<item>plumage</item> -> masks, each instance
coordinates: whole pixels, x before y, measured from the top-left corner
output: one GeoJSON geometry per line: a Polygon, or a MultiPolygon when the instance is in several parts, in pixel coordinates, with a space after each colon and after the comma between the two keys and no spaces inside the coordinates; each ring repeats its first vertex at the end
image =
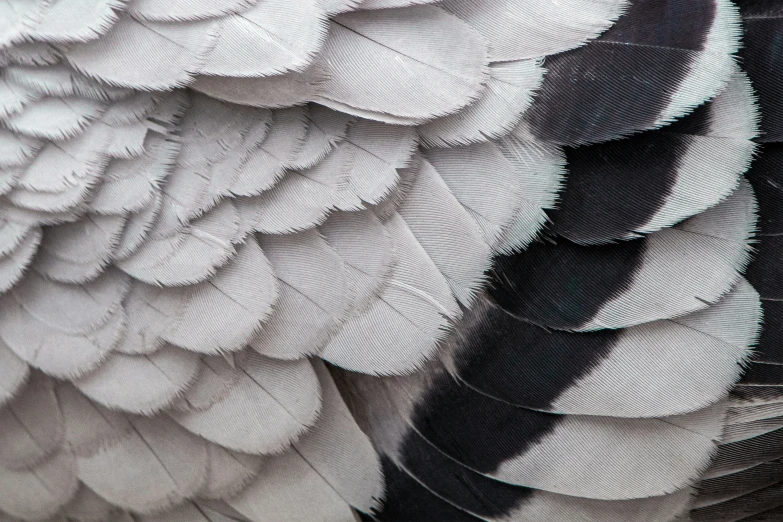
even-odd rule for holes
{"type": "Polygon", "coordinates": [[[298,522],[303,521],[676,522],[687,520],[777,520],[783,507],[783,351],[779,236],[781,231],[780,6],[770,0],[218,0],[0,0],[0,519],[16,522],[298,522]]]}
{"type": "Polygon", "coordinates": [[[0,466],[15,470],[34,467],[46,460],[58,451],[64,436],[64,421],[54,391],[53,381],[43,374],[33,373],[24,389],[13,401],[7,404],[0,410],[2,451],[0,449],[0,466]]]}
{"type": "Polygon", "coordinates": [[[95,370],[73,381],[75,386],[88,397],[97,403],[110,408],[138,414],[148,414],[163,409],[176,399],[197,378],[200,368],[198,355],[192,352],[168,345],[164,345],[152,354],[133,354],[113,353],[95,370]]]}
{"type": "Polygon", "coordinates": [[[78,478],[99,495],[118,507],[141,512],[151,512],[163,510],[180,503],[195,494],[204,483],[208,463],[206,447],[202,440],[188,432],[166,417],[128,417],[127,421],[131,427],[130,431],[118,436],[116,440],[88,456],[78,458],[78,478]]]}
{"type": "Polygon", "coordinates": [[[386,122],[414,124],[456,112],[481,94],[487,74],[487,53],[482,37],[466,24],[436,7],[428,6],[412,6],[398,9],[347,13],[335,18],[330,27],[331,36],[324,47],[323,59],[329,66],[323,92],[315,100],[333,109],[386,122]],[[403,26],[406,36],[400,35],[403,26]]]}
{"type": "Polygon", "coordinates": [[[338,255],[315,230],[292,236],[259,236],[259,244],[269,258],[278,280],[279,293],[275,313],[248,345],[258,352],[269,357],[285,359],[297,359],[318,353],[328,341],[329,336],[341,321],[347,308],[349,291],[347,268],[338,255]]]}
{"type": "Polygon", "coordinates": [[[268,454],[279,453],[308,430],[319,414],[321,403],[321,393],[317,378],[309,361],[301,359],[297,361],[278,361],[250,352],[246,356],[235,362],[238,377],[231,387],[213,402],[205,407],[170,412],[171,417],[188,430],[222,446],[236,451],[255,454],[268,454]],[[225,422],[232,422],[236,428],[231,433],[223,430],[225,422]]]}

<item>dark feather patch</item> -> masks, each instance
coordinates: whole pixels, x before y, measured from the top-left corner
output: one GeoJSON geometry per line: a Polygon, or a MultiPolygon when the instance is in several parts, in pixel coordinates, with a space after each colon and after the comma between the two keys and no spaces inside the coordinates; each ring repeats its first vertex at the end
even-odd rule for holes
{"type": "Polygon", "coordinates": [[[382,469],[386,483],[386,503],[373,515],[379,520],[385,522],[429,522],[436,521],[475,522],[479,519],[437,497],[396,466],[388,457],[381,456],[382,469]]]}
{"type": "Polygon", "coordinates": [[[684,135],[651,131],[630,138],[591,146],[565,149],[569,169],[569,173],[558,210],[552,212],[553,231],[575,242],[582,244],[604,243],[628,237],[648,222],[663,205],[677,179],[677,169],[680,157],[686,153],[690,138],[684,135]]]}
{"type": "Polygon", "coordinates": [[[743,376],[740,382],[743,384],[764,385],[783,385],[783,365],[779,364],[772,364],[756,361],[748,369],[743,376]]]}
{"type": "Polygon", "coordinates": [[[541,328],[516,318],[497,306],[479,304],[466,320],[462,335],[453,342],[454,350],[453,355],[460,378],[475,389],[506,402],[536,409],[549,409],[557,397],[610,353],[619,334],[618,330],[603,330],[595,332],[577,334],[541,328]]]}
{"type": "Polygon", "coordinates": [[[514,486],[486,477],[468,469],[440,452],[412,431],[406,438],[402,460],[402,464],[409,473],[434,493],[453,504],[468,512],[481,517],[499,518],[524,502],[535,490],[528,488],[514,486]]]}
{"type": "MultiPolygon", "coordinates": [[[[757,290],[763,299],[783,299],[783,237],[783,202],[783,144],[776,143],[763,145],[747,176],[756,193],[760,211],[759,228],[760,241],[756,246],[758,252],[755,261],[749,266],[746,277],[757,290]]],[[[762,117],[762,122],[769,118],[765,112],[762,117]]],[[[765,324],[769,324],[770,320],[765,320],[765,324]]]]}
{"type": "Polygon", "coordinates": [[[589,247],[580,246],[566,240],[562,240],[555,244],[538,243],[531,245],[525,252],[499,258],[491,274],[492,280],[489,292],[498,304],[511,313],[539,325],[566,330],[576,329],[587,322],[600,310],[603,305],[629,287],[636,271],[640,268],[645,250],[645,240],[631,241],[618,244],[589,247]]]}
{"type": "MultiPolygon", "coordinates": [[[[758,343],[755,350],[756,354],[754,358],[755,361],[783,364],[783,301],[762,300],[764,324],[758,343]]],[[[783,380],[780,382],[771,384],[783,384],[783,380]]]]}
{"type": "Polygon", "coordinates": [[[750,516],[756,515],[783,505],[783,483],[778,483],[735,499],[716,505],[694,510],[691,513],[691,521],[696,522],[731,522],[745,519],[750,516]]]}
{"type": "MultiPolygon", "coordinates": [[[[514,407],[480,394],[468,387],[460,384],[449,375],[443,374],[435,380],[413,411],[411,423],[426,440],[445,453],[471,469],[488,474],[496,471],[503,462],[523,453],[553,429],[561,416],[514,407]]],[[[401,446],[403,454],[416,453],[415,446],[420,443],[409,434],[401,446]]]]}
{"type": "Polygon", "coordinates": [[[771,235],[783,233],[783,167],[783,143],[768,143],[760,146],[755,160],[746,175],[753,188],[757,198],[760,214],[758,223],[760,236],[771,235]]]}
{"type": "Polygon", "coordinates": [[[526,115],[534,133],[542,139],[563,144],[581,144],[605,141],[652,127],[671,101],[671,97],[688,74],[695,52],[702,49],[715,15],[715,3],[711,0],[643,0],[634,2],[626,14],[604,35],[584,47],[551,57],[546,63],[547,73],[537,99],[526,115]]]}
{"type": "Polygon", "coordinates": [[[764,463],[736,473],[703,481],[699,486],[699,498],[697,507],[713,505],[723,501],[740,497],[745,494],[767,487],[783,480],[783,461],[778,459],[773,461],[764,463]]]}
{"type": "Polygon", "coordinates": [[[719,471],[716,475],[726,472],[736,472],[783,457],[783,428],[753,438],[727,444],[720,445],[711,469],[719,471]]]}

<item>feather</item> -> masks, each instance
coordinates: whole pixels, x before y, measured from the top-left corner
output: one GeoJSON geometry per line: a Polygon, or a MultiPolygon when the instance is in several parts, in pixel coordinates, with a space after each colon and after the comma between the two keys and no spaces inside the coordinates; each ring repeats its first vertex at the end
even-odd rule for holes
{"type": "Polygon", "coordinates": [[[441,477],[453,474],[455,480],[445,480],[430,476],[426,477],[427,483],[420,482],[403,467],[399,467],[384,456],[382,460],[390,498],[408,498],[407,502],[394,503],[389,502],[373,515],[380,521],[409,520],[423,520],[433,516],[438,520],[463,521],[492,520],[508,522],[536,522],[540,520],[577,520],[587,522],[646,522],[650,520],[671,520],[685,511],[689,502],[691,492],[688,488],[669,495],[639,499],[607,501],[568,496],[545,491],[513,486],[487,478],[460,467],[453,461],[437,453],[429,452],[430,466],[438,469],[441,477]]]}
{"type": "Polygon", "coordinates": [[[342,260],[346,271],[347,285],[347,310],[349,315],[356,315],[367,308],[389,283],[395,257],[392,248],[392,240],[389,232],[378,217],[372,211],[366,211],[333,214],[318,230],[342,260]]]}
{"type": "Polygon", "coordinates": [[[760,313],[758,294],[742,279],[731,292],[708,309],[675,319],[652,322],[618,331],[601,331],[587,334],[551,331],[521,321],[487,301],[480,301],[461,323],[460,335],[448,342],[442,356],[446,364],[460,381],[478,391],[496,399],[527,408],[555,413],[625,417],[657,417],[682,414],[702,409],[722,399],[739,376],[750,355],[748,348],[758,336],[760,313]]]}
{"type": "Polygon", "coordinates": [[[216,43],[216,27],[213,21],[193,22],[185,24],[176,24],[164,22],[141,22],[125,14],[114,24],[109,32],[100,39],[75,45],[64,53],[70,65],[87,76],[112,85],[143,90],[165,90],[191,83],[193,77],[203,66],[209,53],[216,43]]]}
{"type": "Polygon", "coordinates": [[[179,147],[176,142],[156,134],[151,134],[145,139],[143,147],[144,152],[137,157],[126,159],[113,159],[107,166],[100,185],[94,192],[88,204],[91,211],[97,214],[110,215],[123,215],[140,212],[152,202],[160,191],[160,185],[170,172],[179,147]]]}
{"type": "Polygon", "coordinates": [[[198,352],[212,354],[223,351],[235,351],[243,348],[270,314],[278,295],[278,288],[269,262],[253,238],[238,248],[236,257],[218,271],[216,275],[207,281],[188,287],[165,289],[147,302],[154,307],[159,299],[175,299],[184,301],[176,320],[165,330],[161,338],[175,345],[198,352]]]}
{"type": "Polygon", "coordinates": [[[100,324],[90,327],[88,331],[72,332],[37,316],[27,309],[20,300],[12,301],[6,298],[0,328],[0,336],[5,344],[22,360],[52,376],[68,379],[77,377],[94,369],[102,362],[124,334],[126,326],[125,315],[121,308],[114,311],[100,324]]]}
{"type": "Polygon", "coordinates": [[[124,7],[128,0],[54,0],[49,6],[31,32],[34,38],[54,43],[61,43],[82,42],[95,39],[105,34],[114,24],[117,20],[117,11],[124,7]]]}
{"type": "Polygon", "coordinates": [[[398,169],[409,167],[414,160],[413,155],[418,143],[416,134],[410,127],[384,124],[367,120],[359,120],[350,126],[345,141],[341,143],[333,154],[343,154],[343,167],[348,175],[345,188],[365,203],[378,204],[389,196],[396,187],[399,181],[398,169]]]}
{"type": "Polygon", "coordinates": [[[206,483],[199,492],[199,497],[217,499],[233,497],[244,489],[260,471],[265,463],[265,459],[256,455],[240,453],[228,450],[219,445],[208,443],[207,448],[209,460],[209,470],[206,483]]]}
{"type": "Polygon", "coordinates": [[[71,285],[49,281],[34,272],[29,273],[22,284],[15,287],[12,293],[14,298],[27,312],[40,321],[61,329],[66,332],[82,333],[105,324],[118,308],[129,287],[127,278],[115,270],[105,272],[101,277],[83,285],[71,285]]]}
{"type": "Polygon", "coordinates": [[[150,415],[170,405],[197,378],[200,366],[198,354],[169,345],[165,345],[152,354],[132,355],[113,353],[94,371],[73,381],[74,385],[84,394],[97,403],[110,408],[138,414],[150,415]]]}
{"type": "Polygon", "coordinates": [[[310,168],[318,164],[345,139],[349,126],[354,120],[348,115],[334,111],[316,104],[311,104],[308,108],[309,117],[307,127],[307,134],[295,160],[286,162],[287,169],[295,170],[302,170],[310,168]]]}
{"type": "Polygon", "coordinates": [[[72,453],[78,457],[87,457],[115,444],[128,435],[133,429],[127,418],[123,413],[107,409],[93,402],[76,389],[71,383],[60,382],[55,390],[65,423],[65,447],[72,453]]]}
{"type": "Polygon", "coordinates": [[[65,451],[61,451],[33,468],[16,470],[0,467],[0,509],[9,515],[28,520],[42,520],[53,516],[68,503],[76,492],[78,487],[78,482],[76,474],[76,462],[72,455],[65,451]]]}
{"type": "Polygon", "coordinates": [[[586,46],[550,57],[546,62],[547,72],[535,102],[526,114],[525,121],[534,135],[547,141],[572,145],[607,141],[642,130],[659,127],[686,113],[712,97],[724,87],[735,67],[732,55],[738,49],[739,19],[735,6],[724,0],[700,0],[696,2],[672,2],[661,4],[652,0],[634,2],[612,28],[586,46]],[[628,75],[621,72],[631,70],[635,73],[628,75]]]}
{"type": "Polygon", "coordinates": [[[236,522],[246,522],[236,518],[230,518],[196,503],[191,502],[187,502],[172,511],[168,511],[160,514],[147,515],[132,518],[134,522],[236,522]]]}
{"type": "Polygon", "coordinates": [[[16,396],[22,390],[30,375],[30,370],[28,365],[21,359],[8,347],[2,342],[0,342],[0,407],[5,405],[16,396]]]}
{"type": "Polygon", "coordinates": [[[522,141],[512,135],[496,142],[460,147],[428,149],[425,153],[425,157],[438,173],[452,193],[478,225],[485,241],[495,252],[508,252],[528,246],[546,219],[543,209],[553,207],[561,176],[560,156],[549,146],[531,141],[522,141]]]}
{"type": "Polygon", "coordinates": [[[557,211],[552,214],[555,232],[577,243],[593,244],[631,238],[661,229],[703,211],[719,202],[735,189],[741,175],[749,166],[756,146],[748,140],[755,136],[756,116],[751,88],[744,74],[737,72],[724,91],[706,105],[674,124],[659,131],[650,131],[622,140],[566,150],[569,172],[565,191],[557,211]]]}
{"type": "Polygon", "coordinates": [[[244,77],[261,77],[284,74],[290,71],[302,72],[312,63],[325,41],[328,26],[325,13],[316,0],[263,0],[245,11],[224,18],[218,29],[219,36],[215,47],[211,50],[200,73],[205,75],[244,77]]]}
{"type": "Polygon", "coordinates": [[[132,96],[112,103],[103,114],[102,121],[106,124],[111,126],[132,124],[141,121],[153,112],[163,98],[162,94],[146,92],[135,92],[132,96]]]}
{"type": "Polygon", "coordinates": [[[331,16],[356,9],[358,5],[364,1],[362,0],[319,0],[318,3],[322,8],[326,10],[327,14],[331,16]]]}
{"type": "Polygon", "coordinates": [[[218,1],[206,0],[197,1],[189,0],[172,1],[150,0],[134,0],[128,7],[128,12],[136,18],[151,21],[185,22],[199,20],[240,13],[254,6],[259,0],[222,0],[218,1]]]}
{"type": "Polygon", "coordinates": [[[444,147],[482,142],[499,138],[509,133],[519,122],[523,114],[533,101],[533,93],[541,84],[544,72],[541,62],[536,60],[520,60],[506,63],[492,63],[489,67],[489,77],[486,90],[482,96],[458,113],[434,120],[419,127],[418,132],[425,145],[444,147]]]}
{"type": "Polygon", "coordinates": [[[130,257],[135,251],[141,247],[147,236],[157,220],[162,204],[163,198],[160,193],[156,193],[150,201],[142,208],[137,212],[130,215],[127,219],[118,245],[113,257],[116,260],[121,260],[130,257]]]}
{"type": "Polygon", "coordinates": [[[118,128],[110,127],[106,130],[111,134],[111,140],[107,147],[106,154],[112,158],[127,159],[140,156],[144,151],[144,141],[149,131],[149,127],[144,123],[139,123],[118,128]]]}
{"type": "Polygon", "coordinates": [[[167,231],[163,218],[159,218],[158,226],[164,230],[153,227],[150,237],[127,258],[117,261],[116,265],[126,273],[139,280],[155,285],[179,286],[196,284],[214,277],[218,270],[237,254],[233,244],[240,240],[239,229],[239,216],[233,204],[228,199],[182,230],[167,231]]]}
{"type": "Polygon", "coordinates": [[[339,256],[315,230],[286,236],[262,236],[258,238],[259,244],[270,260],[279,283],[279,297],[275,306],[275,312],[261,330],[250,342],[250,346],[262,355],[284,359],[297,359],[318,353],[325,345],[342,318],[347,306],[348,292],[347,270],[339,256]]]}
{"type": "Polygon", "coordinates": [[[100,116],[104,108],[103,104],[83,98],[44,98],[34,102],[24,109],[21,113],[6,120],[6,124],[11,130],[40,139],[59,140],[65,140],[70,139],[81,133],[86,126],[100,116]]]}
{"type": "Polygon", "coordinates": [[[56,65],[62,58],[62,53],[55,47],[49,44],[41,42],[22,42],[14,45],[13,47],[4,49],[4,58],[10,64],[24,66],[37,66],[56,65]]]}
{"type": "Polygon", "coordinates": [[[371,11],[359,11],[338,16],[331,22],[330,35],[323,51],[322,61],[330,67],[323,93],[314,100],[336,110],[387,122],[414,124],[456,112],[480,95],[487,77],[487,59],[485,45],[481,37],[458,19],[433,6],[416,6],[407,8],[371,11]]]}
{"type": "Polygon", "coordinates": [[[361,312],[347,319],[333,336],[320,356],[324,359],[349,370],[378,374],[397,374],[411,372],[432,355],[437,343],[444,337],[449,320],[457,320],[461,313],[458,305],[451,293],[447,282],[399,215],[395,214],[385,225],[391,238],[396,260],[391,272],[389,282],[375,299],[361,312]]]}
{"type": "Polygon", "coordinates": [[[361,10],[383,9],[405,7],[413,5],[417,5],[433,3],[439,0],[363,0],[360,5],[361,10]]]}
{"type": "Polygon", "coordinates": [[[201,356],[200,372],[197,379],[189,386],[184,394],[171,404],[171,409],[185,412],[193,410],[200,411],[207,410],[218,402],[225,399],[227,394],[237,385],[242,374],[236,367],[237,360],[244,358],[244,351],[229,357],[219,355],[207,356],[201,356]]]}
{"type": "Polygon", "coordinates": [[[275,108],[282,108],[301,105],[318,98],[324,89],[324,85],[328,77],[328,72],[324,66],[317,63],[300,73],[293,72],[288,74],[256,78],[245,78],[214,76],[198,76],[190,88],[215,98],[234,103],[256,107],[275,108]]]}
{"type": "Polygon", "coordinates": [[[208,460],[206,446],[202,440],[183,429],[164,415],[152,418],[140,417],[127,417],[127,422],[132,426],[132,430],[118,436],[116,440],[91,455],[77,458],[79,479],[99,495],[118,507],[144,513],[163,510],[180,503],[196,494],[203,484],[207,473],[208,460]]]}
{"type": "Polygon", "coordinates": [[[11,469],[32,468],[42,463],[59,450],[64,438],[64,421],[53,388],[53,380],[37,372],[32,374],[26,387],[17,397],[0,409],[0,466],[11,469]]]}
{"type": "Polygon", "coordinates": [[[213,163],[209,169],[209,185],[206,191],[202,204],[205,209],[217,203],[222,197],[233,196],[232,190],[240,181],[240,177],[243,172],[243,164],[259,149],[269,136],[274,117],[272,111],[263,110],[247,111],[245,108],[242,112],[251,116],[252,123],[238,146],[226,154],[224,158],[213,163]]]}
{"type": "Polygon", "coordinates": [[[628,419],[549,414],[515,407],[489,398],[459,383],[430,364],[425,372],[402,378],[371,381],[355,373],[349,380],[358,399],[360,425],[369,427],[379,452],[399,461],[420,481],[444,484],[461,480],[456,471],[439,477],[427,464],[427,459],[436,459],[441,452],[469,470],[514,485],[520,485],[562,494],[598,499],[629,499],[663,495],[689,485],[707,465],[714,449],[714,440],[720,436],[723,404],[687,416],[652,419],[628,419]],[[596,474],[594,459],[599,455],[602,470],[596,474]],[[637,462],[645,462],[645,474],[639,476],[637,462]],[[568,466],[570,474],[562,475],[560,466],[568,466]]]}
{"type": "Polygon", "coordinates": [[[246,155],[237,167],[238,177],[230,184],[229,192],[235,195],[246,196],[258,195],[271,188],[282,178],[288,165],[294,163],[301,150],[307,134],[307,118],[308,112],[306,107],[273,111],[273,121],[268,133],[263,141],[248,148],[246,155]]]}
{"type": "Polygon", "coordinates": [[[325,520],[343,520],[352,518],[349,505],[367,511],[376,504],[383,491],[383,479],[378,458],[369,441],[352,419],[323,363],[316,363],[315,367],[323,394],[322,420],[311,430],[294,443],[294,447],[282,455],[269,458],[255,482],[238,496],[227,501],[231,506],[248,518],[259,521],[288,520],[309,520],[315,517],[325,520]]]}
{"type": "Polygon", "coordinates": [[[10,132],[4,129],[0,129],[0,168],[19,167],[28,165],[35,157],[38,152],[44,145],[42,141],[19,135],[10,132]]]}
{"type": "Polygon", "coordinates": [[[20,207],[46,212],[61,212],[66,211],[86,200],[90,191],[105,168],[108,159],[105,155],[110,136],[95,124],[87,128],[85,132],[75,139],[65,142],[59,146],[50,142],[41,151],[27,168],[17,184],[17,189],[8,196],[10,201],[20,207]]]}
{"type": "Polygon", "coordinates": [[[750,186],[744,181],[735,192],[718,205],[674,227],[651,234],[644,240],[588,248],[561,241],[555,246],[533,245],[526,252],[497,260],[493,278],[505,284],[490,289],[490,293],[503,308],[534,323],[560,329],[586,331],[604,328],[620,328],[664,318],[670,318],[703,309],[730,289],[750,259],[745,242],[755,224],[756,204],[750,186]],[[580,259],[590,263],[582,265],[580,259]]]}
{"type": "Polygon", "coordinates": [[[237,205],[244,227],[250,230],[267,234],[284,234],[312,229],[324,222],[337,200],[340,186],[345,183],[345,175],[338,169],[331,168],[323,162],[316,167],[300,172],[290,171],[277,185],[257,196],[239,199],[237,205]]]}
{"type": "Polygon", "coordinates": [[[39,21],[42,14],[48,6],[48,2],[4,2],[0,8],[2,24],[0,27],[0,46],[5,47],[23,38],[29,28],[39,21]]]}
{"type": "Polygon", "coordinates": [[[0,120],[6,120],[20,113],[27,106],[40,97],[36,93],[22,85],[18,85],[4,77],[0,79],[0,120]]]}
{"type": "Polygon", "coordinates": [[[438,5],[464,20],[479,31],[489,43],[491,61],[510,61],[544,56],[561,52],[580,46],[591,40],[610,27],[629,5],[625,0],[570,0],[563,2],[505,0],[487,5],[478,4],[467,0],[445,0],[438,5]]]}
{"type": "Polygon", "coordinates": [[[100,497],[93,491],[80,482],[78,491],[63,511],[65,516],[70,518],[79,522],[99,522],[103,520],[115,520],[119,515],[116,508],[100,497]]]}
{"type": "Polygon", "coordinates": [[[762,113],[761,132],[758,140],[766,143],[783,141],[783,127],[780,123],[783,106],[780,102],[780,97],[783,92],[783,83],[774,73],[780,66],[781,56],[775,43],[781,25],[780,6],[773,2],[745,2],[739,2],[744,24],[744,33],[743,46],[739,53],[741,63],[752,80],[762,113]]]}
{"type": "Polygon", "coordinates": [[[18,85],[23,86],[40,96],[88,98],[99,101],[119,101],[129,97],[134,93],[127,89],[115,88],[110,86],[102,85],[95,81],[85,77],[67,66],[60,64],[46,67],[37,67],[21,66],[9,67],[4,70],[4,76],[18,85]]]}
{"type": "Polygon", "coordinates": [[[342,399],[325,365],[319,361],[312,363],[320,383],[323,396],[323,405],[320,422],[293,445],[296,450],[330,485],[346,502],[361,511],[367,512],[376,507],[383,495],[384,485],[379,459],[369,440],[356,423],[342,399]]]}
{"type": "Polygon", "coordinates": [[[448,282],[452,292],[461,304],[469,307],[484,280],[484,273],[490,266],[491,252],[478,225],[451,192],[435,168],[428,161],[422,161],[416,178],[398,211],[424,250],[448,282]],[[455,257],[459,251],[459,260],[455,257]]]}
{"type": "Polygon", "coordinates": [[[251,351],[237,362],[239,377],[230,389],[206,408],[185,410],[170,410],[169,415],[186,429],[228,449],[253,454],[279,453],[309,429],[319,414],[321,403],[320,388],[310,362],[305,359],[289,362],[270,359],[251,351]],[[229,431],[224,429],[228,422],[233,428],[229,431]]]}
{"type": "Polygon", "coordinates": [[[170,328],[178,321],[187,302],[181,294],[169,292],[134,280],[123,302],[123,306],[127,319],[127,327],[124,334],[114,348],[116,352],[131,355],[151,355],[165,344],[161,337],[166,330],[170,328]]]}
{"type": "Polygon", "coordinates": [[[37,227],[33,227],[27,230],[20,243],[16,245],[13,249],[4,254],[0,259],[0,291],[8,291],[21,280],[32,261],[37,251],[41,241],[41,229],[37,227]]]}
{"type": "Polygon", "coordinates": [[[779,460],[759,465],[737,473],[703,481],[699,486],[699,494],[694,505],[697,510],[709,506],[716,505],[731,499],[740,498],[749,491],[756,491],[765,487],[773,485],[783,480],[783,463],[779,460]]]}
{"type": "Polygon", "coordinates": [[[52,280],[68,283],[84,283],[98,276],[108,265],[120,239],[125,222],[125,217],[93,215],[89,214],[77,221],[46,229],[39,250],[34,269],[52,280]]]}

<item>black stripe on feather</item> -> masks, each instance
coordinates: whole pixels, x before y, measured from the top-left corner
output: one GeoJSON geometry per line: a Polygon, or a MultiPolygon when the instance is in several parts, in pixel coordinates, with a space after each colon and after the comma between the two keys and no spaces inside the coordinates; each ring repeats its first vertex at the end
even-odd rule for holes
{"type": "Polygon", "coordinates": [[[466,318],[461,330],[463,334],[453,342],[454,350],[453,355],[458,375],[470,386],[481,392],[510,403],[536,409],[549,410],[559,396],[610,354],[613,346],[620,334],[619,329],[576,334],[555,330],[549,330],[520,320],[499,307],[489,304],[478,304],[466,318]]]}
{"type": "Polygon", "coordinates": [[[759,235],[771,235],[783,233],[783,167],[783,143],[767,143],[760,146],[757,152],[757,156],[746,175],[753,188],[757,198],[760,214],[758,223],[759,227],[759,235]]]}
{"type": "MultiPolygon", "coordinates": [[[[561,417],[557,415],[518,408],[483,395],[468,387],[460,384],[446,373],[437,378],[418,402],[411,415],[412,425],[427,441],[445,453],[471,469],[487,474],[494,472],[507,460],[522,454],[551,431],[561,417]]],[[[420,442],[408,433],[401,446],[401,454],[417,453],[416,447],[420,442]]]]}
{"type": "Polygon", "coordinates": [[[528,488],[510,485],[476,473],[443,454],[414,432],[409,432],[403,446],[401,463],[410,474],[438,496],[465,511],[481,517],[500,518],[522,504],[535,490],[528,488]]]}
{"type": "Polygon", "coordinates": [[[779,364],[772,364],[756,361],[747,369],[740,382],[741,384],[750,385],[783,385],[783,365],[779,364]]]}
{"type": "Polygon", "coordinates": [[[695,51],[703,49],[706,37],[712,25],[717,10],[713,0],[642,0],[633,2],[626,14],[606,33],[586,46],[550,57],[546,63],[547,73],[537,99],[526,115],[534,133],[542,139],[562,144],[579,144],[605,141],[651,127],[669,105],[672,96],[689,73],[695,51]]]}
{"type": "Polygon", "coordinates": [[[641,267],[645,249],[645,240],[589,247],[577,245],[567,240],[561,240],[554,244],[534,243],[525,252],[498,258],[491,274],[492,281],[489,292],[496,302],[507,311],[536,324],[564,330],[575,330],[590,320],[604,304],[616,297],[631,285],[635,274],[641,267]]]}
{"type": "MultiPolygon", "coordinates": [[[[755,349],[754,361],[768,362],[772,363],[783,364],[783,301],[767,300],[762,299],[762,305],[764,321],[764,325],[757,345],[755,349]]],[[[770,384],[783,384],[783,381],[779,382],[770,384]]]]}
{"type": "MultiPolygon", "coordinates": [[[[386,501],[380,509],[372,515],[374,519],[385,522],[429,522],[436,521],[475,522],[479,519],[456,507],[436,496],[398,467],[387,456],[381,456],[381,463],[386,485],[386,501]]],[[[364,520],[372,520],[366,514],[364,520]]]]}

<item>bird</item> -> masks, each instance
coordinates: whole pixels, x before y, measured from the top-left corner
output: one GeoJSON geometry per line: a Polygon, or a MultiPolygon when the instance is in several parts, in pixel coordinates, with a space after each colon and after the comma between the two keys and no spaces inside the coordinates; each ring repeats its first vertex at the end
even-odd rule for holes
{"type": "Polygon", "coordinates": [[[783,3],[764,0],[0,0],[0,522],[759,522],[783,519],[783,264],[783,3]]]}

